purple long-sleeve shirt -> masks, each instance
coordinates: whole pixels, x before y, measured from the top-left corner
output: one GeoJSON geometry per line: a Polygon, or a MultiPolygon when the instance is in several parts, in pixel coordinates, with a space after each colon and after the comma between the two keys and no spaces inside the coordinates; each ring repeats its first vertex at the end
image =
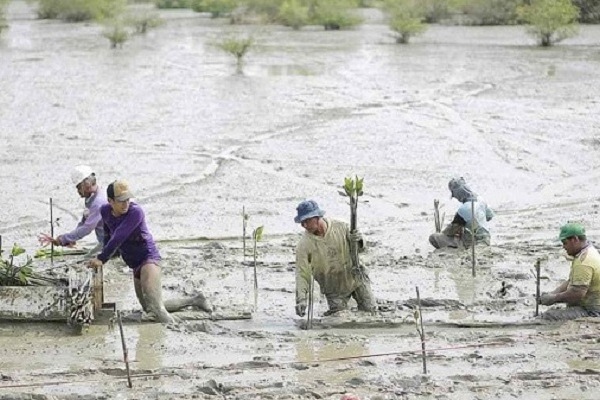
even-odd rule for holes
{"type": "Polygon", "coordinates": [[[133,269],[138,268],[146,262],[151,260],[156,261],[160,260],[160,255],[150,232],[145,221],[145,215],[141,207],[135,203],[131,202],[127,212],[121,216],[115,217],[112,213],[111,204],[107,204],[101,207],[101,214],[104,225],[104,246],[102,252],[97,256],[100,261],[107,262],[114,253],[119,250],[121,256],[127,265],[133,269]]]}
{"type": "Polygon", "coordinates": [[[89,197],[85,199],[85,210],[81,220],[71,232],[58,236],[59,243],[64,246],[78,241],[90,234],[93,230],[99,243],[103,243],[104,232],[102,219],[100,211],[101,207],[107,203],[106,192],[99,187],[98,187],[97,191],[89,197]]]}

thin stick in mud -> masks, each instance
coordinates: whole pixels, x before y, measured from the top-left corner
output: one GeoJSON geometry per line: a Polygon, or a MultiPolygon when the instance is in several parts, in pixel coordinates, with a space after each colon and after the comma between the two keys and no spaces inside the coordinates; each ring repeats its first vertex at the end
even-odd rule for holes
{"type": "Polygon", "coordinates": [[[51,252],[50,257],[51,261],[51,265],[53,265],[54,249],[54,230],[53,209],[53,199],[51,198],[49,199],[50,215],[50,235],[52,239],[51,242],[51,252]]]}
{"type": "Polygon", "coordinates": [[[540,289],[540,280],[541,260],[538,258],[535,264],[536,278],[536,291],[535,312],[536,318],[539,314],[539,308],[540,294],[541,296],[540,289]]]}
{"type": "Polygon", "coordinates": [[[308,259],[310,274],[309,280],[308,297],[308,301],[307,322],[306,329],[308,330],[312,329],[313,321],[314,299],[314,276],[312,268],[312,255],[310,252],[308,255],[308,259]]]}
{"type": "Polygon", "coordinates": [[[474,205],[475,201],[471,199],[471,237],[472,259],[472,276],[475,277],[476,275],[476,264],[475,245],[476,241],[475,226],[475,207],[474,205]]]}
{"type": "MultiPolygon", "coordinates": [[[[423,368],[423,374],[427,374],[426,346],[426,339],[423,324],[422,312],[420,295],[418,285],[416,288],[417,302],[419,318],[419,322],[420,328],[416,329],[418,330],[421,341],[422,362],[423,368]]],[[[414,322],[417,323],[417,321],[414,322]]]]}
{"type": "Polygon", "coordinates": [[[439,199],[434,199],[434,216],[435,232],[440,234],[441,230],[441,223],[439,209],[439,199]]]}
{"type": "Polygon", "coordinates": [[[117,316],[117,320],[119,327],[122,345],[123,355],[125,365],[126,369],[128,385],[129,388],[132,388],[132,384],[128,357],[128,352],[125,339],[121,315],[120,311],[116,310],[117,316]]]}

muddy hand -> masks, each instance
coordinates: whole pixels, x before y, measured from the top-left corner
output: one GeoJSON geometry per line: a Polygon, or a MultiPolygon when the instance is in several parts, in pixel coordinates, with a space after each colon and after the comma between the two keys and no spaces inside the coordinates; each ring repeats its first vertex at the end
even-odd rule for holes
{"type": "Polygon", "coordinates": [[[38,240],[41,246],[47,246],[51,244],[58,245],[59,245],[58,241],[53,238],[49,235],[48,234],[40,233],[38,236],[38,240]]]}
{"type": "Polygon", "coordinates": [[[298,303],[297,304],[295,308],[296,314],[296,315],[300,317],[304,317],[305,315],[306,306],[307,306],[305,302],[300,302],[298,303]]]}
{"type": "Polygon", "coordinates": [[[104,264],[97,258],[95,258],[87,262],[87,267],[92,269],[95,271],[96,271],[104,264]]]}

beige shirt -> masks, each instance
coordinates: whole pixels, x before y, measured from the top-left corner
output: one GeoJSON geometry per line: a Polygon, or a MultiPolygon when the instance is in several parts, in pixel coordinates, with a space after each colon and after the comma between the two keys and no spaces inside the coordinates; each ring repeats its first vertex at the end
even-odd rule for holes
{"type": "Polygon", "coordinates": [[[348,238],[349,232],[349,225],[340,221],[324,218],[327,228],[324,237],[317,236],[305,231],[296,248],[296,303],[305,302],[307,298],[311,266],[315,279],[321,288],[321,292],[327,296],[349,297],[355,291],[359,284],[352,274],[352,265],[348,238]],[[308,263],[310,253],[312,262],[308,263]]]}

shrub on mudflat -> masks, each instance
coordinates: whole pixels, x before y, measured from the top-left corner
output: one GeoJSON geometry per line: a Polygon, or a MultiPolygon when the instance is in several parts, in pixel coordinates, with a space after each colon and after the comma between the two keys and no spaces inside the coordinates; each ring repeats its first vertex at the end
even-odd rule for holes
{"type": "Polygon", "coordinates": [[[294,29],[299,29],[309,23],[309,10],[308,6],[304,5],[298,0],[285,0],[281,6],[279,11],[279,15],[278,19],[284,26],[288,26],[294,29]]]}
{"type": "Polygon", "coordinates": [[[225,16],[230,14],[238,6],[239,0],[192,0],[191,7],[193,11],[198,12],[203,12],[210,13],[212,18],[216,18],[225,16]]]}
{"type": "Polygon", "coordinates": [[[351,9],[355,6],[355,2],[351,0],[313,0],[309,7],[312,12],[312,20],[315,24],[324,26],[325,30],[338,30],[358,25],[362,22],[361,18],[353,14],[351,9]]]}
{"type": "Polygon", "coordinates": [[[462,10],[467,17],[467,24],[474,25],[507,25],[516,24],[518,21],[518,15],[517,11],[518,7],[522,2],[522,0],[468,0],[462,10]]]}
{"type": "Polygon", "coordinates": [[[126,4],[126,0],[38,0],[38,6],[37,13],[39,18],[44,19],[61,19],[71,22],[77,22],[91,20],[101,20],[114,17],[123,11],[126,4]]]}
{"type": "Polygon", "coordinates": [[[397,34],[396,39],[397,43],[405,44],[409,42],[410,38],[425,31],[428,27],[422,22],[425,18],[424,11],[419,0],[386,0],[382,8],[389,18],[389,27],[397,34]]]}
{"type": "Polygon", "coordinates": [[[191,0],[154,0],[154,3],[158,9],[177,9],[190,8],[191,6],[191,0]]]}
{"type": "Polygon", "coordinates": [[[518,11],[520,16],[525,23],[529,24],[528,33],[536,37],[541,46],[550,46],[566,38],[573,36],[577,34],[577,21],[579,10],[573,4],[571,0],[531,0],[531,4],[520,7],[518,11]]]}
{"type": "Polygon", "coordinates": [[[579,22],[583,23],[587,23],[596,24],[600,23],[600,0],[573,0],[573,4],[578,7],[580,11],[579,22]]]}

